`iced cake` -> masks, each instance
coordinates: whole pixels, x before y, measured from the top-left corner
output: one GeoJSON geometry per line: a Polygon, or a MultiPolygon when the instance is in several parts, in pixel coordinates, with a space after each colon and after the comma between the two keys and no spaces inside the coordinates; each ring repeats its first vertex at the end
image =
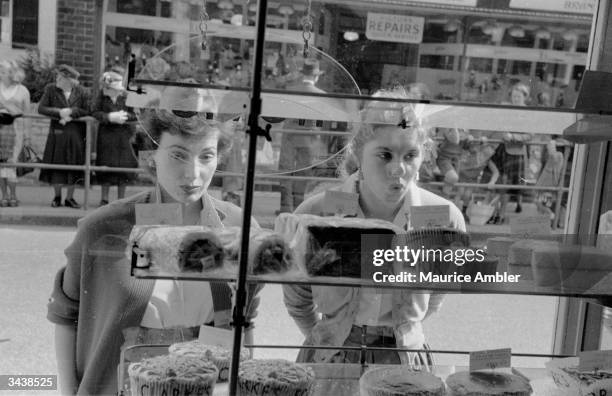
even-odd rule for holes
{"type": "Polygon", "coordinates": [[[237,396],[304,396],[311,395],[314,389],[315,381],[314,373],[311,368],[302,366],[286,360],[278,359],[270,360],[249,360],[242,362],[239,368],[237,388],[237,396]]]}
{"type": "Polygon", "coordinates": [[[588,395],[608,395],[612,394],[612,369],[587,372],[582,372],[578,370],[579,358],[571,357],[572,358],[554,359],[546,364],[556,385],[562,394],[585,396],[588,395]]]}
{"type": "MultiPolygon", "coordinates": [[[[179,355],[200,357],[213,362],[219,371],[218,381],[227,381],[228,377],[232,354],[231,350],[220,346],[204,344],[197,340],[173,344],[169,348],[170,353],[179,355]]],[[[247,349],[242,348],[240,354],[240,359],[241,361],[249,359],[250,355],[247,349]]]]}
{"type": "Polygon", "coordinates": [[[360,390],[360,396],[441,396],[445,394],[445,386],[441,379],[430,373],[414,370],[407,367],[401,367],[384,367],[371,369],[362,375],[359,382],[360,390]]]}
{"type": "Polygon", "coordinates": [[[532,394],[532,389],[528,381],[522,377],[508,373],[498,372],[480,371],[468,372],[464,371],[450,375],[445,381],[451,396],[528,396],[532,394]]]}
{"type": "Polygon", "coordinates": [[[218,370],[213,363],[201,357],[170,354],[144,359],[140,362],[129,364],[128,371],[130,380],[131,394],[135,396],[157,396],[162,395],[185,396],[211,396],[218,376],[218,370]]]}

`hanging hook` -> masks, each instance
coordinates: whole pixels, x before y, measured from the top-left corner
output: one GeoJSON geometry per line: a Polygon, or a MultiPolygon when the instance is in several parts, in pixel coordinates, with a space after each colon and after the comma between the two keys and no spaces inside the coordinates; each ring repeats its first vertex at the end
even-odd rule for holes
{"type": "Polygon", "coordinates": [[[313,21],[311,13],[311,0],[306,0],[306,13],[301,21],[303,30],[302,32],[302,36],[304,40],[303,55],[304,58],[308,58],[310,55],[310,46],[309,42],[312,36],[313,25],[313,21]]]}
{"type": "Polygon", "coordinates": [[[200,22],[199,27],[201,35],[201,50],[203,51],[207,50],[207,22],[211,19],[207,13],[207,7],[206,0],[202,0],[202,8],[200,12],[200,22]]]}

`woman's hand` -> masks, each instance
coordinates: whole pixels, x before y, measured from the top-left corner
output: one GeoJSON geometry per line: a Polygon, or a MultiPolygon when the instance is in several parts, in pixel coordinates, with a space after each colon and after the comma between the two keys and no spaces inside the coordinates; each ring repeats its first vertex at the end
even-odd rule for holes
{"type": "Polygon", "coordinates": [[[108,117],[110,122],[113,123],[120,124],[124,124],[128,119],[128,114],[126,111],[120,110],[122,111],[118,111],[109,113],[108,117]]]}
{"type": "Polygon", "coordinates": [[[70,108],[63,108],[59,110],[59,114],[61,119],[65,119],[70,118],[70,117],[72,113],[72,109],[70,108]]]}

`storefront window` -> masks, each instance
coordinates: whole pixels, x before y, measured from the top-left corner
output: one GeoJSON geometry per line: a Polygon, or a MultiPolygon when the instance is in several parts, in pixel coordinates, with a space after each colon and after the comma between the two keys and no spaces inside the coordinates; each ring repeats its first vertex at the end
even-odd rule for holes
{"type": "MultiPolygon", "coordinates": [[[[223,199],[239,204],[243,198],[248,139],[243,138],[250,104],[247,89],[259,78],[264,91],[260,127],[270,133],[271,141],[260,139],[257,146],[254,218],[267,226],[281,213],[294,211],[310,197],[345,182],[347,176],[360,177],[361,168],[350,175],[340,174],[355,130],[376,98],[395,91],[400,96],[377,101],[409,112],[433,143],[423,153],[423,163],[418,171],[418,186],[447,200],[464,215],[469,233],[514,237],[517,222],[537,219],[547,237],[567,233],[574,166],[580,158],[573,143],[565,138],[564,131],[578,119],[574,112],[562,110],[574,107],[587,63],[592,14],[516,9],[511,2],[484,2],[458,9],[442,2],[395,5],[378,2],[313,2],[306,5],[284,0],[269,7],[261,76],[253,75],[255,8],[222,0],[206,5],[210,18],[200,32],[200,5],[189,2],[125,2],[106,13],[105,65],[134,63],[134,79],[148,80],[130,85],[133,102],[182,112],[199,111],[232,123],[232,152],[224,158],[211,185],[223,199]]],[[[440,311],[425,322],[425,332],[434,349],[467,351],[509,346],[518,353],[555,355],[561,298],[554,296],[506,296],[449,292],[440,311]]],[[[284,340],[291,344],[302,339],[279,299],[270,298],[276,305],[263,305],[261,319],[280,321],[287,334],[284,340]]],[[[466,364],[462,354],[439,353],[439,364],[466,364]]],[[[542,367],[546,357],[514,359],[515,366],[542,367]]],[[[258,356],[287,357],[287,351],[262,350],[258,356]]],[[[529,263],[523,268],[525,277],[535,278],[529,263]]],[[[281,288],[269,285],[270,294],[278,297],[281,288]]],[[[397,129],[402,123],[388,123],[397,129]]]]}

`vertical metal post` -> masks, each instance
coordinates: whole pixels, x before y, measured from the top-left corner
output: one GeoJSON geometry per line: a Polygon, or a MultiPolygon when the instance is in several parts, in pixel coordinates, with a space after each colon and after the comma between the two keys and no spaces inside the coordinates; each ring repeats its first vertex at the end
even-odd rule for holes
{"type": "Polygon", "coordinates": [[[569,159],[569,151],[574,149],[567,146],[567,150],[564,150],[564,156],[559,183],[557,185],[557,189],[556,196],[555,205],[554,209],[555,215],[553,222],[553,227],[554,229],[558,228],[560,221],[562,205],[563,191],[565,180],[565,175],[569,159]]]}
{"type": "Polygon", "coordinates": [[[91,180],[91,158],[92,136],[93,136],[92,131],[93,123],[91,119],[84,120],[86,126],[85,149],[85,154],[84,187],[84,198],[83,207],[86,211],[88,208],[89,191],[91,180]]]}
{"type": "Polygon", "coordinates": [[[247,296],[246,287],[246,282],[248,262],[249,242],[252,209],[257,138],[259,129],[258,120],[261,110],[261,79],[263,60],[263,53],[265,41],[266,14],[267,10],[267,0],[258,0],[256,36],[255,41],[255,52],[253,62],[253,80],[251,92],[251,102],[248,126],[249,139],[245,185],[245,193],[241,241],[240,258],[234,315],[234,335],[232,357],[230,371],[229,396],[236,395],[238,370],[240,362],[240,353],[243,329],[246,324],[245,317],[246,300],[247,296]]]}

